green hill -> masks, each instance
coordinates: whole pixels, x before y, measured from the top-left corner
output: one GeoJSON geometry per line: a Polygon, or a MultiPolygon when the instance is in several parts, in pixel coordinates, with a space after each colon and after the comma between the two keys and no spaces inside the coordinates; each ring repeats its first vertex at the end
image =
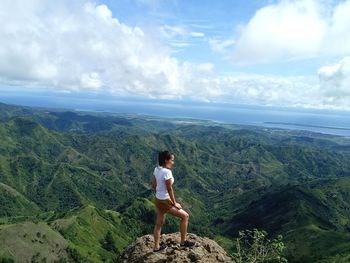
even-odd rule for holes
{"type": "Polygon", "coordinates": [[[285,187],[275,192],[266,194],[258,200],[251,203],[246,207],[237,213],[230,219],[216,226],[223,232],[233,237],[237,235],[238,231],[242,229],[250,229],[255,228],[267,230],[272,236],[283,233],[288,249],[289,258],[297,262],[312,262],[338,254],[346,253],[350,251],[350,194],[350,178],[346,178],[323,180],[317,180],[303,185],[290,187],[285,187]]]}
{"type": "Polygon", "coordinates": [[[40,212],[40,208],[36,204],[29,200],[27,198],[11,187],[0,182],[0,205],[1,203],[0,218],[4,217],[20,215],[33,215],[40,212]]]}
{"type": "Polygon", "coordinates": [[[76,250],[81,257],[94,262],[103,262],[117,257],[118,253],[130,243],[133,237],[130,233],[131,229],[125,224],[122,216],[116,211],[98,209],[90,205],[88,205],[81,208],[72,210],[67,213],[61,218],[51,221],[50,226],[64,236],[69,242],[72,249],[76,250]],[[115,242],[114,249],[107,250],[103,245],[108,231],[115,242]]]}
{"type": "Polygon", "coordinates": [[[36,224],[32,222],[25,222],[12,225],[0,225],[0,258],[3,257],[11,258],[17,262],[52,262],[57,261],[61,258],[68,258],[66,250],[68,243],[59,233],[53,230],[44,222],[40,222],[36,224]]]}
{"type": "Polygon", "coordinates": [[[134,225],[127,223],[128,219],[116,211],[99,209],[90,205],[87,205],[80,208],[75,208],[63,213],[55,212],[45,216],[41,214],[42,220],[35,217],[31,217],[23,218],[24,222],[0,225],[0,258],[10,258],[18,262],[52,262],[62,260],[59,262],[110,262],[114,260],[118,257],[120,251],[126,247],[134,238],[140,234],[140,230],[134,225]]]}
{"type": "Polygon", "coordinates": [[[91,159],[84,154],[76,151],[66,142],[67,138],[61,135],[46,129],[34,122],[26,119],[18,118],[0,125],[0,133],[3,140],[0,145],[0,150],[2,154],[0,157],[0,178],[2,182],[15,189],[19,192],[38,205],[42,210],[68,210],[74,207],[80,206],[88,202],[96,203],[100,205],[114,207],[122,201],[117,198],[115,191],[125,191],[123,185],[118,185],[119,178],[112,179],[101,176],[100,172],[111,173],[112,176],[116,169],[110,166],[91,159]]]}
{"type": "MultiPolygon", "coordinates": [[[[350,249],[348,245],[349,219],[349,174],[350,140],[344,138],[303,132],[219,124],[205,121],[183,121],[144,116],[69,112],[27,108],[0,104],[0,224],[6,226],[20,224],[26,221],[47,222],[52,229],[59,232],[68,244],[66,248],[67,259],[84,262],[110,260],[135,237],[152,231],[155,214],[152,202],[154,195],[150,188],[151,176],[157,161],[157,150],[168,149],[174,152],[176,161],[174,169],[176,195],[190,213],[190,231],[220,240],[232,248],[232,241],[238,230],[257,227],[267,230],[272,236],[284,234],[288,249],[287,253],[291,262],[317,260],[329,256],[335,259],[346,255],[350,249]]],[[[168,217],[164,230],[172,232],[178,229],[178,220],[168,217]]]]}

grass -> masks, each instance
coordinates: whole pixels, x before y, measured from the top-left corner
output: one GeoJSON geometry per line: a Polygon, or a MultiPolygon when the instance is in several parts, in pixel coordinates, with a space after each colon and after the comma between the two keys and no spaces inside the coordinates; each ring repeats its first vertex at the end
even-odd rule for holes
{"type": "Polygon", "coordinates": [[[81,255],[90,259],[94,262],[101,262],[107,259],[111,259],[116,256],[115,254],[105,250],[101,247],[101,242],[105,237],[108,231],[110,231],[116,243],[117,251],[121,251],[131,241],[126,229],[122,226],[121,217],[118,212],[98,209],[91,205],[87,205],[82,208],[68,214],[63,218],[55,220],[51,224],[52,228],[60,232],[78,252],[81,255]]]}
{"type": "Polygon", "coordinates": [[[23,195],[11,187],[7,185],[0,182],[0,202],[1,204],[0,217],[4,217],[16,215],[20,214],[21,215],[32,215],[36,213],[40,212],[40,208],[33,202],[29,200],[23,195]]]}
{"type": "Polygon", "coordinates": [[[46,259],[47,262],[51,262],[67,257],[66,249],[68,242],[57,232],[53,230],[44,222],[40,222],[36,224],[32,222],[24,222],[19,224],[3,225],[0,226],[0,257],[8,257],[12,258],[17,262],[29,262],[34,259],[38,261],[46,259]]]}
{"type": "Polygon", "coordinates": [[[232,252],[235,251],[235,243],[234,239],[230,238],[220,235],[216,235],[214,238],[214,240],[228,252],[232,252]]]}
{"type": "Polygon", "coordinates": [[[345,253],[350,251],[350,235],[347,233],[341,233],[336,231],[320,229],[317,225],[311,224],[306,226],[289,233],[286,237],[286,245],[287,243],[289,257],[298,258],[303,263],[302,259],[307,260],[310,262],[314,262],[323,258],[335,256],[338,254],[345,253]]]}

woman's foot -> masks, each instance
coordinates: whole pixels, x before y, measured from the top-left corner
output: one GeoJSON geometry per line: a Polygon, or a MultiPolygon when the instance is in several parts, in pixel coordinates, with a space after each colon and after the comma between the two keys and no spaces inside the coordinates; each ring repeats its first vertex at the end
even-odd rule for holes
{"type": "Polygon", "coordinates": [[[158,249],[153,249],[153,252],[159,252],[164,250],[167,246],[165,244],[161,244],[158,249]]]}
{"type": "Polygon", "coordinates": [[[187,240],[183,243],[180,243],[180,248],[182,248],[191,247],[195,245],[195,242],[193,241],[187,240]]]}

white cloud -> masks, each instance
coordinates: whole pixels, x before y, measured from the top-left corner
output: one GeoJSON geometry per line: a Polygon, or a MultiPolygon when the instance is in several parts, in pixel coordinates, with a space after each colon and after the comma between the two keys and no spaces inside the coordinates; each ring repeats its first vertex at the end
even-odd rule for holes
{"type": "Polygon", "coordinates": [[[219,39],[209,38],[208,42],[211,48],[214,52],[217,52],[222,54],[226,54],[231,47],[235,44],[235,40],[233,39],[227,39],[223,40],[219,39]]]}
{"type": "Polygon", "coordinates": [[[269,5],[257,11],[247,24],[241,26],[238,39],[233,54],[233,61],[238,64],[248,64],[269,63],[312,58],[317,56],[336,55],[345,55],[350,52],[350,15],[350,0],[344,1],[335,6],[328,5],[327,1],[305,0],[282,0],[277,3],[269,5]]]}
{"type": "Polygon", "coordinates": [[[186,42],[172,41],[174,42],[170,42],[170,45],[174,47],[180,48],[187,47],[193,45],[190,43],[186,42]]]}
{"type": "Polygon", "coordinates": [[[298,76],[286,77],[270,76],[254,74],[232,74],[225,76],[207,77],[201,80],[202,89],[212,96],[207,96],[208,101],[239,103],[295,107],[346,110],[350,110],[350,56],[342,58],[338,63],[323,66],[318,71],[318,80],[316,76],[298,76]]]}
{"type": "MultiPolygon", "coordinates": [[[[287,78],[272,76],[232,74],[228,76],[218,76],[212,63],[197,64],[189,62],[180,62],[171,55],[171,51],[153,35],[141,28],[129,26],[120,22],[106,5],[98,5],[81,0],[73,1],[64,0],[59,1],[29,0],[25,1],[15,0],[2,0],[0,7],[0,84],[10,84],[31,87],[52,88],[62,91],[91,91],[116,95],[137,95],[155,98],[180,99],[190,99],[206,101],[312,107],[349,108],[348,102],[349,72],[349,58],[345,59],[335,65],[322,68],[319,72],[320,80],[316,77],[291,77],[287,78]]],[[[193,37],[193,31],[177,27],[166,27],[171,42],[184,46],[188,42],[171,39],[184,34],[188,37],[193,37]]],[[[218,49],[223,51],[233,43],[229,41],[221,46],[217,42],[218,49]]],[[[333,24],[339,32],[343,32],[341,25],[333,24]]]]}
{"type": "Polygon", "coordinates": [[[336,6],[333,13],[331,23],[330,21],[329,35],[327,39],[325,44],[326,48],[326,52],[333,54],[349,54],[350,52],[350,15],[349,17],[350,11],[350,1],[349,0],[342,2],[336,6]]]}
{"type": "MultiPolygon", "coordinates": [[[[1,83],[17,83],[26,86],[49,87],[64,90],[87,90],[105,91],[120,95],[133,94],[148,96],[182,97],[185,84],[181,75],[189,63],[183,65],[170,55],[168,48],[151,35],[145,33],[141,28],[127,26],[114,17],[110,9],[105,5],[98,5],[84,1],[53,1],[36,0],[20,1],[1,1],[0,8],[0,78],[1,83]]],[[[199,74],[203,66],[191,64],[190,72],[185,74],[199,74]]]]}
{"type": "Polygon", "coordinates": [[[227,76],[222,76],[217,78],[207,79],[207,86],[215,89],[216,97],[211,98],[215,101],[252,104],[287,106],[292,106],[319,107],[317,95],[318,88],[317,85],[317,79],[310,77],[282,77],[246,74],[234,74],[227,76]]]}
{"type": "Polygon", "coordinates": [[[179,53],[185,51],[188,47],[196,45],[195,41],[196,42],[200,39],[204,39],[205,35],[204,33],[200,32],[192,31],[190,27],[189,26],[179,25],[172,26],[168,25],[164,25],[159,28],[164,41],[165,42],[171,47],[171,53],[174,54],[179,53]]]}
{"type": "Polygon", "coordinates": [[[338,105],[350,107],[350,56],[344,58],[335,64],[325,66],[319,69],[318,73],[320,81],[320,92],[324,97],[324,103],[331,105],[338,105]]]}
{"type": "Polygon", "coordinates": [[[201,38],[205,36],[205,34],[201,32],[190,31],[192,30],[186,26],[180,25],[172,26],[168,25],[164,25],[161,27],[161,31],[164,37],[167,38],[171,39],[176,38],[186,38],[190,37],[201,38]]]}
{"type": "Polygon", "coordinates": [[[102,81],[100,78],[99,74],[95,72],[93,72],[89,74],[85,73],[83,73],[81,77],[81,86],[82,88],[95,89],[95,90],[101,88],[103,85],[102,81]]]}
{"type": "Polygon", "coordinates": [[[189,33],[187,29],[185,27],[181,26],[175,26],[165,25],[161,27],[161,31],[164,37],[169,38],[174,38],[180,36],[187,36],[189,33]]]}
{"type": "Polygon", "coordinates": [[[205,36],[205,34],[201,32],[192,32],[189,34],[193,37],[197,37],[200,38],[205,36]]]}

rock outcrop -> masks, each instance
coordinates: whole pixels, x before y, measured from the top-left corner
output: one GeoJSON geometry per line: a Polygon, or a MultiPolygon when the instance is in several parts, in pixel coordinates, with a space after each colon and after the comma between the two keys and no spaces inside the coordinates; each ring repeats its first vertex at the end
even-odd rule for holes
{"type": "Polygon", "coordinates": [[[167,245],[166,249],[160,252],[153,252],[153,248],[154,242],[153,235],[147,235],[140,237],[133,243],[126,248],[121,254],[120,261],[124,263],[160,263],[173,262],[177,263],[204,262],[208,263],[227,262],[234,262],[228,255],[223,248],[218,245],[215,241],[205,237],[200,237],[194,234],[188,234],[188,239],[196,242],[196,245],[190,248],[181,249],[179,245],[180,237],[180,233],[173,233],[171,234],[163,234],[161,237],[161,241],[167,245]]]}

